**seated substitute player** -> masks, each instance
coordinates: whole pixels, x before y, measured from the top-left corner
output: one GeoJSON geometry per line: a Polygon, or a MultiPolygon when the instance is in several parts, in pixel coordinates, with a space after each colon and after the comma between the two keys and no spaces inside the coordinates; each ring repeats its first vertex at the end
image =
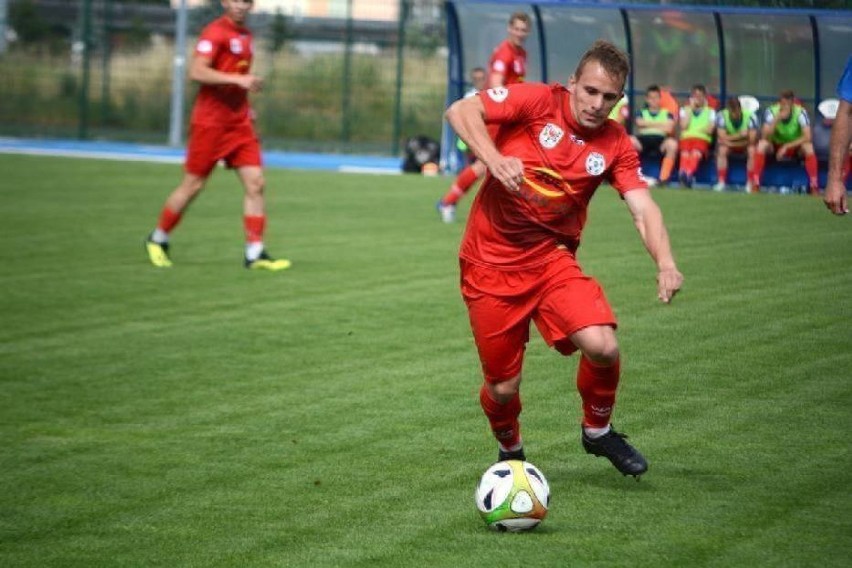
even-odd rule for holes
{"type": "Polygon", "coordinates": [[[235,170],[244,188],[243,223],[247,240],[244,264],[246,268],[276,271],[290,268],[290,260],[270,258],[263,243],[266,221],[263,174],[260,145],[253,124],[253,113],[248,101],[248,92],[258,92],[262,86],[262,79],[250,73],[253,52],[251,31],[243,25],[253,5],[253,0],[220,0],[225,14],[201,30],[189,72],[190,78],[201,85],[192,111],[184,177],[177,188],[168,196],[161,211],[158,224],[145,242],[150,262],[156,267],[172,267],[172,262],[168,254],[170,234],[194,199],[200,194],[217,163],[221,160],[235,170]]]}
{"type": "MultiPolygon", "coordinates": [[[[631,136],[631,141],[635,149],[642,154],[646,154],[654,156],[662,155],[662,160],[658,182],[664,184],[668,182],[676,160],[678,145],[675,136],[675,118],[665,109],[661,107],[661,91],[658,85],[651,85],[646,89],[645,98],[645,107],[636,113],[634,120],[634,136],[631,136]]],[[[650,187],[659,183],[652,177],[644,176],[650,187]]]]}
{"type": "MultiPolygon", "coordinates": [[[[530,32],[531,22],[529,15],[523,12],[515,12],[509,18],[507,30],[507,38],[496,47],[491,56],[489,66],[488,87],[493,88],[524,82],[526,70],[526,51],[523,46],[530,32]]],[[[438,202],[436,207],[445,223],[451,223],[455,221],[455,213],[458,202],[486,172],[485,165],[475,161],[460,172],[448,191],[438,202]]]]}
{"type": "Polygon", "coordinates": [[[485,379],[480,391],[480,402],[499,446],[498,459],[526,459],[520,430],[522,363],[532,321],[548,344],[565,356],[581,351],[577,380],[583,411],[581,442],[587,453],[608,458],[621,474],[639,476],[647,470],[646,459],[609,425],[621,370],[615,316],[597,281],[584,274],[575,256],[586,217],[588,204],[599,184],[609,182],[625,201],[640,236],[657,267],[657,295],[662,302],[670,302],[683,283],[676,266],[661,213],[640,175],[639,158],[624,129],[606,117],[620,98],[629,69],[628,57],[610,42],[598,40],[585,52],[567,85],[524,84],[488,90],[472,98],[455,102],[447,111],[447,120],[487,167],[489,172],[472,206],[460,250],[461,290],[468,312],[485,379]],[[490,137],[486,123],[500,125],[496,137],[490,137]]]}
{"type": "Polygon", "coordinates": [[[772,153],[777,161],[794,159],[797,155],[804,158],[806,172],[809,179],[809,190],[812,195],[819,195],[818,176],[818,161],[812,143],[810,121],[807,111],[800,104],[796,103],[793,91],[787,90],[781,93],[779,100],[765,111],[762,132],[762,136],[757,145],[754,161],[754,168],[752,180],[752,191],[759,191],[767,154],[772,153]]]}
{"type": "MultiPolygon", "coordinates": [[[[754,152],[757,144],[759,125],[756,113],[743,109],[738,97],[729,97],[725,108],[717,115],[716,124],[716,133],[717,145],[716,150],[717,182],[712,189],[716,191],[722,191],[726,188],[728,168],[728,155],[733,154],[745,154],[747,159],[746,168],[748,181],[752,176],[754,152]]],[[[751,186],[747,180],[746,192],[751,192],[751,186]]]]}
{"type": "Polygon", "coordinates": [[[695,175],[702,159],[708,156],[715,127],[715,111],[708,105],[705,85],[697,84],[692,87],[688,104],[680,109],[680,145],[679,180],[682,185],[691,188],[695,180],[695,175]]]}

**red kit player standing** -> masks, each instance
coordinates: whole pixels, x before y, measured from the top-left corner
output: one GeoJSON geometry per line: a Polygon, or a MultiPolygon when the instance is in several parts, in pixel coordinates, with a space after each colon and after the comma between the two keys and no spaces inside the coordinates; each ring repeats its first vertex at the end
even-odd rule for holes
{"type": "MultiPolygon", "coordinates": [[[[526,52],[523,46],[530,32],[531,20],[527,14],[522,12],[515,12],[510,17],[507,30],[507,38],[494,49],[489,64],[489,72],[488,87],[493,88],[522,83],[526,73],[526,52]]],[[[455,220],[455,212],[457,203],[486,172],[486,166],[478,161],[474,161],[460,172],[449,190],[437,205],[443,221],[449,224],[455,220]]],[[[489,131],[496,132],[496,126],[489,131]]]]}
{"type": "Polygon", "coordinates": [[[489,173],[472,206],[460,251],[461,289],[467,308],[485,379],[480,392],[480,401],[499,446],[499,459],[525,459],[518,418],[521,411],[520,388],[523,358],[532,320],[547,343],[565,356],[581,351],[577,380],[583,411],[581,441],[587,453],[607,457],[621,473],[638,477],[647,470],[647,461],[609,425],[620,375],[619,349],[615,334],[616,320],[599,284],[583,273],[575,257],[587,213],[587,206],[599,184],[609,182],[624,200],[646,248],[657,267],[657,293],[660,300],[668,304],[682,285],[683,277],[676,267],[662,215],[640,173],[638,156],[623,128],[606,117],[621,97],[629,66],[626,55],[609,42],[598,41],[585,53],[567,85],[526,84],[494,89],[455,103],[446,111],[450,124],[487,167],[489,173]],[[485,122],[501,125],[495,138],[490,137],[485,122]]]}
{"type": "Polygon", "coordinates": [[[252,58],[252,34],[244,24],[253,0],[220,0],[225,14],[211,23],[201,32],[190,68],[190,78],[201,84],[192,114],[184,176],[180,184],[168,197],[161,212],[157,226],[145,242],[151,264],[158,267],[170,267],[172,263],[168,254],[169,236],[187,208],[203,189],[208,178],[219,161],[224,160],[227,166],[235,170],[245,190],[243,222],[246,236],[245,268],[277,271],[289,268],[291,264],[288,260],[271,258],[264,249],[263,238],[266,222],[263,173],[260,146],[253,124],[253,113],[248,101],[248,93],[260,91],[263,79],[250,73],[252,58]]]}

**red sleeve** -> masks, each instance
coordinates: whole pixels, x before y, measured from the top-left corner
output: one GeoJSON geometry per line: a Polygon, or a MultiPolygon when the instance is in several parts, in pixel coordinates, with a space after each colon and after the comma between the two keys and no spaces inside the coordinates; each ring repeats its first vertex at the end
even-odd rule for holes
{"type": "Polygon", "coordinates": [[[222,45],[221,35],[218,28],[215,24],[210,24],[204,28],[199,36],[195,49],[195,54],[212,60],[216,57],[222,45]]]}
{"type": "Polygon", "coordinates": [[[638,154],[633,147],[625,133],[621,132],[619,136],[618,145],[618,153],[608,176],[610,184],[622,195],[630,190],[637,189],[645,189],[648,187],[646,182],[641,175],[641,165],[638,154]]]}
{"type": "Polygon", "coordinates": [[[508,123],[528,120],[548,111],[551,103],[551,90],[548,85],[537,83],[521,83],[503,87],[491,88],[480,92],[479,95],[485,108],[485,122],[490,123],[508,123]]]}
{"type": "Polygon", "coordinates": [[[511,52],[503,42],[493,52],[490,64],[490,72],[497,72],[506,75],[512,67],[513,61],[513,56],[511,52]]]}

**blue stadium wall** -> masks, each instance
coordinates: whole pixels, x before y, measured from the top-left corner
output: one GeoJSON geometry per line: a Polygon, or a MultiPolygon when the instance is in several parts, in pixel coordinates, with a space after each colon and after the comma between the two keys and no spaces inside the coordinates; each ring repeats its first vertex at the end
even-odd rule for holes
{"type": "MultiPolygon", "coordinates": [[[[470,68],[487,65],[492,49],[505,38],[508,17],[514,11],[524,11],[534,19],[526,46],[528,53],[528,81],[566,82],[584,51],[595,39],[608,39],[625,50],[630,55],[632,70],[625,87],[631,109],[641,106],[645,87],[651,84],[667,85],[679,100],[684,100],[693,84],[704,84],[720,102],[733,95],[752,95],[760,101],[762,108],[775,101],[782,90],[791,89],[806,106],[814,121],[818,102],[836,96],[836,86],[852,48],[852,10],[844,11],[643,5],[545,0],[529,3],[501,0],[447,0],[446,5],[449,48],[447,106],[462,96],[468,86],[467,77],[470,68]]],[[[441,143],[441,166],[455,172],[463,158],[455,148],[455,134],[444,124],[441,143]]]]}

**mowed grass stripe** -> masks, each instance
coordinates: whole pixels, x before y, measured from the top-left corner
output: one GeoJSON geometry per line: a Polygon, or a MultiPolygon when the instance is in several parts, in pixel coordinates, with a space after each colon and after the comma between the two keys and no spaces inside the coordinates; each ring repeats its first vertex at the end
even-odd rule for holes
{"type": "Polygon", "coordinates": [[[849,329],[852,252],[848,219],[832,218],[816,199],[656,189],[687,285],[671,307],[656,303],[653,268],[615,192],[604,188],[594,202],[579,259],[601,281],[619,316],[624,375],[615,420],[648,456],[652,469],[640,484],[620,476],[604,461],[584,455],[578,443],[579,400],[574,385],[576,358],[565,360],[546,348],[534,332],[526,355],[523,422],[529,457],[550,479],[555,500],[541,529],[526,535],[493,535],[476,516],[471,495],[478,476],[494,458],[494,447],[477,402],[480,371],[458,287],[456,251],[463,226],[440,224],[433,206],[449,179],[268,171],[270,252],[293,259],[295,268],[282,274],[256,274],[241,269],[241,194],[231,173],[218,172],[174,235],[174,270],[156,271],[146,261],[141,243],[180,172],[173,166],[2,156],[2,266],[0,390],[0,563],[12,566],[488,566],[509,564],[599,566],[843,565],[852,552],[849,492],[849,329]]]}

